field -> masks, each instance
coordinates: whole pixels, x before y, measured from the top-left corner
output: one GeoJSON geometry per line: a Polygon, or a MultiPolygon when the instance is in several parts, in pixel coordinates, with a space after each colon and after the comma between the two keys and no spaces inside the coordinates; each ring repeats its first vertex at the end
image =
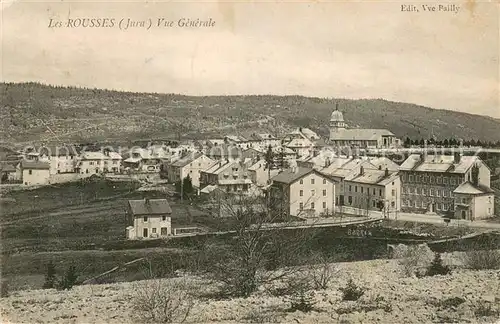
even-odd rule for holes
{"type": "MultiPolygon", "coordinates": [[[[460,256],[455,253],[443,256],[444,262],[457,266],[450,275],[419,278],[404,276],[397,260],[376,260],[333,264],[335,275],[325,290],[314,290],[312,301],[314,308],[312,312],[290,311],[290,296],[272,294],[276,282],[258,291],[248,298],[236,298],[224,300],[216,300],[197,297],[188,319],[188,323],[495,323],[500,315],[499,301],[498,271],[488,270],[474,271],[458,268],[460,256]],[[340,288],[344,287],[350,278],[365,291],[357,301],[343,300],[340,288]]],[[[77,286],[70,291],[42,290],[13,292],[10,297],[0,299],[3,323],[145,323],[145,319],[139,317],[134,307],[139,293],[152,286],[149,281],[77,286]]],[[[206,280],[187,276],[187,277],[161,280],[162,287],[168,287],[174,282],[186,282],[188,291],[197,296],[213,288],[213,283],[206,280]]]]}
{"type": "MultiPolygon", "coordinates": [[[[125,229],[127,225],[127,199],[162,198],[166,195],[156,192],[137,192],[138,183],[129,182],[114,182],[99,180],[95,182],[66,184],[25,191],[8,192],[4,197],[16,199],[15,203],[3,203],[1,216],[2,262],[2,276],[14,287],[39,287],[43,281],[47,263],[51,260],[63,269],[75,264],[83,276],[88,277],[101,273],[121,263],[147,256],[151,259],[166,259],[171,255],[180,254],[179,250],[166,247],[148,249],[127,249],[125,237],[125,229]],[[115,247],[120,247],[119,251],[112,251],[115,247]]],[[[171,201],[173,226],[217,226],[218,223],[212,220],[204,213],[192,207],[171,201]]],[[[154,261],[156,267],[164,262],[154,261]]]]}

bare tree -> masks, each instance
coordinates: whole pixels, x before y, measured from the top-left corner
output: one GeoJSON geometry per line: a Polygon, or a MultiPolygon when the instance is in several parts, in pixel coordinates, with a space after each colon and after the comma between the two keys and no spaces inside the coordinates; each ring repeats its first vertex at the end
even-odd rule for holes
{"type": "Polygon", "coordinates": [[[135,291],[134,304],[134,308],[139,319],[150,323],[182,323],[186,321],[194,305],[194,297],[189,293],[189,288],[185,283],[169,280],[154,279],[152,280],[142,281],[137,284],[135,291]]]}
{"type": "Polygon", "coordinates": [[[223,284],[226,295],[247,297],[263,284],[286,277],[296,270],[289,266],[295,264],[306,251],[307,242],[313,236],[307,228],[288,230],[284,235],[283,230],[279,232],[279,227],[290,223],[290,219],[272,211],[271,201],[265,197],[252,197],[240,195],[228,195],[220,201],[233,224],[233,230],[236,232],[228,247],[224,248],[219,246],[211,251],[204,251],[205,254],[216,254],[215,261],[207,270],[211,278],[223,284]]]}

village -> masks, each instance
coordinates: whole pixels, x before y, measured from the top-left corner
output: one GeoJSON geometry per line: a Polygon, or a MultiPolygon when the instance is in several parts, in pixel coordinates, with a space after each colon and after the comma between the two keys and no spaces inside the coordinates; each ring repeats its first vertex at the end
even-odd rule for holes
{"type": "MultiPolygon", "coordinates": [[[[289,216],[300,221],[335,223],[343,216],[345,221],[373,219],[390,218],[419,222],[441,223],[453,221],[477,227],[494,228],[499,224],[487,222],[495,217],[495,191],[491,189],[490,178],[496,175],[478,155],[467,155],[458,147],[448,147],[449,152],[440,152],[423,147],[410,151],[396,162],[387,152],[397,153],[404,150],[402,141],[389,130],[349,128],[337,105],[330,116],[330,137],[325,140],[309,128],[297,128],[280,137],[267,133],[253,133],[244,137],[240,135],[225,135],[220,138],[153,143],[127,148],[105,147],[61,144],[30,146],[17,152],[17,160],[1,164],[2,188],[9,190],[22,190],[78,181],[90,178],[102,178],[114,181],[139,181],[142,190],[163,190],[166,197],[159,199],[137,199],[128,201],[128,226],[122,230],[127,239],[150,239],[198,233],[207,230],[196,226],[180,227],[172,223],[167,192],[188,203],[195,197],[201,197],[212,202],[227,196],[265,197],[281,203],[272,212],[289,216]],[[377,154],[365,154],[371,150],[378,150],[377,154]]],[[[225,213],[220,207],[215,213],[220,217],[225,213]]]]}

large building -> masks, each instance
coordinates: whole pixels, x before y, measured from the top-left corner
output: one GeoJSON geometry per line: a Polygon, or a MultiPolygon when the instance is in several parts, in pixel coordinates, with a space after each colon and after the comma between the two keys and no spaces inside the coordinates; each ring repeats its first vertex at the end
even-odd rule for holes
{"type": "Polygon", "coordinates": [[[291,168],[284,171],[271,179],[272,183],[270,190],[271,200],[273,204],[272,208],[276,210],[281,215],[301,217],[315,217],[332,214],[335,208],[335,185],[333,179],[311,168],[304,168],[293,166],[291,168]]]}
{"type": "Polygon", "coordinates": [[[387,148],[396,147],[401,143],[391,131],[384,129],[371,129],[349,128],[345,122],[342,112],[337,109],[332,113],[330,121],[330,144],[343,147],[348,146],[348,147],[371,148],[387,148]]]}
{"type": "Polygon", "coordinates": [[[428,155],[423,153],[410,155],[400,167],[402,186],[402,210],[409,212],[440,214],[452,217],[457,217],[469,220],[492,217],[494,208],[493,203],[493,192],[490,188],[490,170],[478,156],[462,156],[458,153],[451,155],[428,155]],[[479,202],[484,203],[483,208],[479,208],[479,202]]]}

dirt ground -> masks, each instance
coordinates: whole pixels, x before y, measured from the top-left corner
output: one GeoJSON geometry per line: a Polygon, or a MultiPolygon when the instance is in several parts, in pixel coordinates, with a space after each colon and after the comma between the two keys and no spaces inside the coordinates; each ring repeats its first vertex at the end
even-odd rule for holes
{"type": "MultiPolygon", "coordinates": [[[[307,313],[289,311],[290,303],[286,297],[274,297],[267,290],[261,289],[248,298],[236,298],[228,300],[217,300],[197,299],[186,322],[206,323],[215,322],[233,323],[235,322],[324,323],[441,323],[445,322],[464,323],[474,322],[493,323],[500,321],[500,270],[474,271],[459,269],[454,270],[451,275],[419,278],[404,276],[396,260],[374,260],[348,263],[335,263],[336,274],[328,289],[314,292],[314,310],[307,313]],[[343,301],[339,287],[344,287],[350,278],[366,290],[364,295],[356,301],[343,301]]],[[[139,289],[149,282],[143,281],[125,283],[78,286],[69,291],[39,290],[13,292],[11,296],[1,299],[2,323],[136,323],[145,322],[134,309],[134,303],[139,289]]],[[[167,284],[180,280],[191,282],[194,286],[208,289],[212,284],[202,279],[191,277],[164,279],[163,283],[167,284]]]]}

